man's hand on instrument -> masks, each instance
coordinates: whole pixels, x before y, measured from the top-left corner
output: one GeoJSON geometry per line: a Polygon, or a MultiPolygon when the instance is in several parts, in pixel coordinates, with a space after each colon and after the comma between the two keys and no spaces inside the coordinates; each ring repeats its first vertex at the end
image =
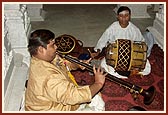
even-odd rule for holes
{"type": "Polygon", "coordinates": [[[100,84],[102,87],[105,81],[105,77],[107,74],[108,73],[103,73],[105,72],[101,69],[100,65],[97,69],[97,71],[94,64],[93,69],[93,71],[95,75],[95,84],[100,84]]]}

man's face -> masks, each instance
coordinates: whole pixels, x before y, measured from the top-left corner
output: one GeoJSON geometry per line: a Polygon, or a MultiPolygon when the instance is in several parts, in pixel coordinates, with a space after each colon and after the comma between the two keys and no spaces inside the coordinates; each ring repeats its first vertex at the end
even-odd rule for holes
{"type": "Polygon", "coordinates": [[[44,54],[46,61],[47,61],[51,62],[55,57],[56,56],[56,52],[57,46],[55,44],[54,40],[51,40],[49,44],[47,45],[47,49],[44,50],[44,54]]]}
{"type": "Polygon", "coordinates": [[[118,20],[122,28],[123,27],[124,28],[128,26],[130,20],[130,16],[129,11],[125,10],[125,11],[120,12],[117,17],[118,17],[118,20]]]}

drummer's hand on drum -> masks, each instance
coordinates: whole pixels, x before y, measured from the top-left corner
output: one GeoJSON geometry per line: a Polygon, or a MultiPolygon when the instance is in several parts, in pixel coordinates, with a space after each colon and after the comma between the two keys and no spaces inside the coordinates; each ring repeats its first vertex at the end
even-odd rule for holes
{"type": "Polygon", "coordinates": [[[88,48],[88,50],[90,54],[91,58],[94,58],[100,54],[100,50],[98,48],[97,52],[93,52],[93,54],[88,48]]]}

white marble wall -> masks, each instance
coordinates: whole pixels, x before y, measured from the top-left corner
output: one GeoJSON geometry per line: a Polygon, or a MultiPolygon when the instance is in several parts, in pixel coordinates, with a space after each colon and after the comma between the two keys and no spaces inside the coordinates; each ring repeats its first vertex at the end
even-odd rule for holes
{"type": "Polygon", "coordinates": [[[3,110],[6,111],[18,111],[20,107],[20,104],[22,99],[22,95],[24,91],[25,82],[27,78],[29,63],[30,56],[27,50],[28,40],[28,36],[31,29],[30,19],[27,14],[27,7],[26,5],[16,4],[5,4],[4,2],[3,7],[3,33],[3,61],[3,81],[4,79],[3,86],[3,92],[4,100],[3,110]]]}

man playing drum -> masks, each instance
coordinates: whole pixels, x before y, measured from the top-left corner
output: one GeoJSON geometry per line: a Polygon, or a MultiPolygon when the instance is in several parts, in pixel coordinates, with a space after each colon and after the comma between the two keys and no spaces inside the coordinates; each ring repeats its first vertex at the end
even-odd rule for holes
{"type": "MultiPolygon", "coordinates": [[[[92,52],[91,55],[92,59],[93,58],[97,56],[101,53],[103,48],[105,47],[110,43],[114,43],[116,40],[121,39],[127,39],[132,41],[133,42],[135,41],[144,42],[145,40],[139,29],[131,22],[130,23],[131,14],[131,10],[126,6],[122,6],[118,9],[117,13],[117,17],[118,21],[115,22],[110,25],[102,35],[98,41],[97,44],[94,49],[95,52],[92,52]]],[[[106,64],[106,61],[104,57],[101,63],[101,66],[109,73],[118,77],[126,77],[121,75],[120,75],[116,72],[115,72],[114,68],[106,64]]],[[[143,75],[148,75],[150,73],[151,69],[151,67],[149,61],[147,60],[145,69],[140,73],[143,75]]]]}

